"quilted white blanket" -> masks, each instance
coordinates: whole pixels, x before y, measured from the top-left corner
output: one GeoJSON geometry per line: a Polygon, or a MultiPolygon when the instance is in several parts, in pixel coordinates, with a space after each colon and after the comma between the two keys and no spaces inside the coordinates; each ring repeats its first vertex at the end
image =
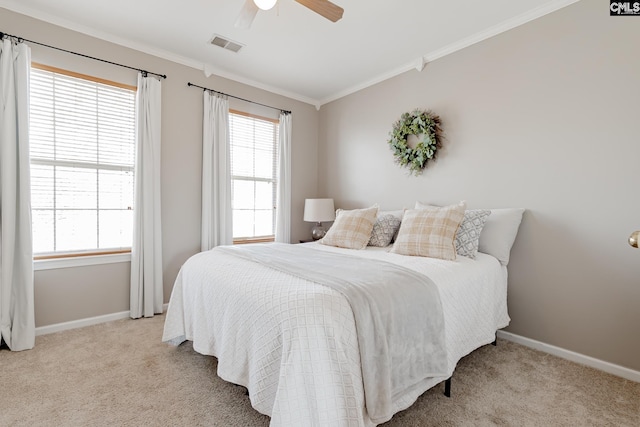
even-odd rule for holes
{"type": "Polygon", "coordinates": [[[393,414],[392,408],[393,396],[401,393],[427,377],[446,375],[446,353],[442,309],[438,289],[428,277],[402,266],[383,261],[318,251],[294,245],[275,243],[269,245],[253,245],[221,247],[214,249],[262,264],[291,275],[330,287],[345,296],[352,310],[359,346],[366,408],[371,421],[382,423],[389,420],[393,414]]]}
{"type": "MultiPolygon", "coordinates": [[[[366,408],[359,348],[354,318],[350,305],[343,295],[335,290],[222,252],[208,251],[194,256],[186,262],[176,279],[166,319],[163,340],[175,344],[192,339],[195,351],[218,357],[218,374],[222,379],[248,387],[252,406],[260,412],[271,416],[271,426],[309,425],[332,426],[375,426],[366,408]]],[[[461,257],[455,262],[403,256],[379,250],[354,251],[310,244],[315,249],[389,261],[430,276],[439,290],[442,302],[447,355],[447,376],[427,378],[393,396],[392,413],[407,408],[426,390],[446,378],[453,370],[458,360],[479,346],[493,341],[496,330],[507,325],[509,320],[506,310],[506,269],[490,256],[479,254],[475,261],[461,257]]]]}

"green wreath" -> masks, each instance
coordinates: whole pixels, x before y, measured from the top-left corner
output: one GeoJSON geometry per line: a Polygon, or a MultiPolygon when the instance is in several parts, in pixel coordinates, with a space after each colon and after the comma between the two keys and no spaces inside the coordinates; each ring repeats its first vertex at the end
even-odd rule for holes
{"type": "Polygon", "coordinates": [[[417,109],[410,113],[403,113],[398,121],[394,123],[388,142],[394,154],[396,163],[409,168],[411,174],[417,175],[421,174],[428,161],[435,158],[437,150],[441,145],[442,131],[440,127],[441,121],[439,116],[435,115],[432,111],[417,109]],[[415,135],[420,139],[415,148],[411,148],[407,142],[408,135],[415,135]]]}

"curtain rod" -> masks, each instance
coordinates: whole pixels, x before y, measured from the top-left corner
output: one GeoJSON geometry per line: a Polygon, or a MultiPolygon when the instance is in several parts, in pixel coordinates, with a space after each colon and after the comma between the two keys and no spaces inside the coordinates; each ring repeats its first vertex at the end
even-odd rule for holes
{"type": "Polygon", "coordinates": [[[249,100],[235,96],[231,95],[212,89],[201,86],[188,82],[187,85],[199,88],[205,90],[203,91],[208,91],[212,92],[226,96],[240,100],[258,105],[273,109],[278,110],[285,114],[291,114],[291,111],[290,111],[275,107],[249,100]]]}
{"type": "Polygon", "coordinates": [[[163,79],[166,79],[167,75],[160,74],[137,68],[121,64],[98,58],[79,53],[49,45],[9,34],[0,31],[0,41],[6,37],[12,38],[17,40],[21,42],[25,41],[31,43],[49,48],[61,51],[79,56],[90,59],[134,70],[141,72],[145,77],[149,74],[157,76],[163,79]]]}

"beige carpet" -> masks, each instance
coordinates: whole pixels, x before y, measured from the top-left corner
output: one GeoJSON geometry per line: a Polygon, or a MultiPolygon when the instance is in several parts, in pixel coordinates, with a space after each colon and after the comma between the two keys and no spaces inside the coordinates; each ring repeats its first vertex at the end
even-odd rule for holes
{"type": "MultiPolygon", "coordinates": [[[[38,337],[34,350],[16,353],[0,349],[0,426],[267,426],[270,419],[252,409],[243,388],[224,382],[216,376],[216,359],[196,354],[188,342],[175,349],[160,342],[164,317],[158,316],[152,319],[124,320],[38,337]]],[[[521,425],[540,426],[556,425],[577,426],[640,426],[640,384],[622,379],[508,342],[500,340],[497,347],[487,345],[462,360],[455,373],[451,398],[443,397],[443,384],[428,391],[410,408],[396,415],[385,426],[456,426],[521,425]]]]}

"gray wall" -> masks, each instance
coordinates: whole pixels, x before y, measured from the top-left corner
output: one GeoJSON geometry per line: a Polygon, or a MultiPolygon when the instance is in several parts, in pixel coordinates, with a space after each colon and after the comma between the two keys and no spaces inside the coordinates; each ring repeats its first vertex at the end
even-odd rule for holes
{"type": "Polygon", "coordinates": [[[471,208],[523,207],[527,209],[509,264],[509,309],[512,321],[507,331],[640,371],[640,252],[627,245],[628,234],[640,227],[640,199],[638,195],[638,161],[640,157],[640,61],[639,56],[640,18],[609,17],[601,1],[585,0],[429,64],[423,72],[411,71],[321,107],[319,150],[319,194],[336,198],[336,207],[362,207],[377,202],[385,209],[412,207],[416,200],[445,204],[465,199],[471,208]],[[411,177],[396,165],[386,142],[393,123],[404,112],[417,107],[434,109],[442,118],[447,139],[438,159],[419,177],[411,177]]]}
{"type": "MultiPolygon", "coordinates": [[[[66,49],[168,75],[162,86],[162,200],[164,283],[164,300],[168,301],[174,280],[181,265],[190,256],[200,250],[202,117],[202,90],[187,87],[188,81],[241,97],[292,111],[293,119],[292,150],[292,242],[309,236],[309,224],[302,222],[304,201],[305,197],[315,197],[317,190],[317,147],[319,115],[314,106],[215,76],[206,79],[201,71],[68,30],[0,8],[0,30],[4,32],[66,49]]],[[[129,262],[103,265],[40,271],[35,272],[35,293],[36,327],[129,310],[129,262]]],[[[71,55],[32,44],[32,61],[128,84],[136,85],[137,72],[71,55]]],[[[250,104],[230,101],[231,107],[258,114],[275,114],[270,110],[261,110],[250,104]]]]}

